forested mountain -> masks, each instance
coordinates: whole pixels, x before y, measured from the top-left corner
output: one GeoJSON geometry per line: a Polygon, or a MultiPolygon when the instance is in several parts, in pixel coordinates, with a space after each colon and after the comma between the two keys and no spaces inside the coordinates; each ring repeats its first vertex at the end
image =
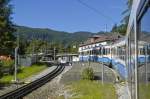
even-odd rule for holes
{"type": "Polygon", "coordinates": [[[71,33],[62,31],[58,31],[46,28],[34,28],[22,26],[15,26],[16,31],[17,30],[14,34],[17,38],[17,34],[19,34],[19,45],[21,54],[30,53],[32,53],[34,49],[34,52],[40,52],[41,50],[54,48],[55,47],[60,50],[57,52],[61,53],[66,52],[72,53],[76,53],[78,52],[78,48],[79,44],[80,44],[88,39],[88,37],[90,37],[94,35],[100,34],[104,35],[113,34],[100,31],[102,32],[94,33],[82,31],[71,33]]]}
{"type": "Polygon", "coordinates": [[[61,31],[57,31],[45,28],[46,29],[40,28],[33,28],[22,26],[16,26],[17,33],[16,31],[15,36],[18,32],[20,37],[20,38],[28,41],[32,40],[36,40],[36,39],[50,42],[54,42],[61,43],[66,45],[67,43],[67,45],[71,43],[76,43],[76,44],[80,43],[84,41],[89,37],[95,34],[88,32],[80,32],[70,33],[61,31]]]}

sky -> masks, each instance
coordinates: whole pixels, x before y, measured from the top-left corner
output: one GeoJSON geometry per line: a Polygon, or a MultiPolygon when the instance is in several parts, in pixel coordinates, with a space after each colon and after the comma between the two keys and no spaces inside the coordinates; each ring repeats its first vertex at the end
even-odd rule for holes
{"type": "Polygon", "coordinates": [[[13,11],[12,17],[13,17],[12,21],[16,24],[18,25],[31,27],[36,28],[49,28],[54,30],[70,32],[85,31],[93,32],[95,33],[101,31],[110,31],[113,25],[115,24],[119,24],[123,16],[122,13],[126,8],[126,1],[128,0],[80,0],[84,3],[90,7],[88,7],[79,2],[79,0],[12,0],[11,3],[14,6],[13,11]],[[90,8],[94,8],[94,10],[92,9],[90,8]]]}

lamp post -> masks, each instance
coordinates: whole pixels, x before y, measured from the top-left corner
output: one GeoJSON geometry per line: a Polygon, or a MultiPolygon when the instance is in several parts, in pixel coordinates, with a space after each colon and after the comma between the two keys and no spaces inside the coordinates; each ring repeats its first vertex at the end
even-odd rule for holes
{"type": "Polygon", "coordinates": [[[14,76],[14,81],[17,82],[17,72],[18,60],[18,56],[19,44],[19,33],[17,33],[17,47],[15,49],[15,69],[14,74],[15,78],[14,76]]]}
{"type": "Polygon", "coordinates": [[[18,62],[18,58],[17,60],[18,56],[18,51],[19,47],[16,47],[15,50],[15,70],[14,74],[15,76],[14,81],[17,82],[17,67],[18,63],[17,65],[18,62]]]}
{"type": "Polygon", "coordinates": [[[146,85],[148,85],[148,80],[147,77],[148,79],[147,70],[147,61],[148,63],[147,57],[148,59],[147,54],[147,48],[149,47],[145,46],[145,69],[146,73],[145,71],[146,75],[146,80],[145,78],[146,82],[146,85]]]}

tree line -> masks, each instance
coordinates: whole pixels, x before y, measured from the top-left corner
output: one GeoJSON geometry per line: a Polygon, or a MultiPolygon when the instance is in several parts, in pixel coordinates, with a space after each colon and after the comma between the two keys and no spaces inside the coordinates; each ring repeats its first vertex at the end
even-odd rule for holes
{"type": "MultiPolygon", "coordinates": [[[[14,48],[17,46],[16,37],[14,34],[14,32],[17,32],[15,25],[13,24],[11,20],[13,18],[11,17],[12,11],[12,5],[9,4],[10,0],[0,0],[0,55],[5,55],[12,54],[14,52],[14,48]]],[[[130,13],[133,0],[127,0],[127,9],[122,13],[124,16],[121,22],[121,25],[119,25],[115,24],[112,29],[111,32],[117,32],[122,34],[125,35],[129,18],[130,13]]],[[[41,44],[45,44],[46,41],[32,39],[32,41],[27,41],[22,38],[20,38],[20,47],[22,51],[22,53],[30,52],[32,51],[30,51],[34,44],[36,44],[35,49],[36,51],[38,47],[42,47],[40,49],[44,47],[42,46],[46,46],[41,44]],[[40,44],[37,44],[38,43],[40,44]]],[[[50,45],[52,47],[63,48],[59,51],[62,52],[61,50],[66,49],[68,51],[70,51],[77,52],[73,49],[71,49],[75,46],[78,46],[76,45],[80,43],[78,42],[74,44],[71,43],[67,45],[64,44],[67,42],[64,40],[65,42],[59,42],[59,40],[54,42],[50,41],[48,45],[50,45]],[[60,43],[62,44],[59,44],[60,43]],[[56,46],[53,46],[54,45],[56,46]]],[[[67,39],[69,35],[64,38],[65,39],[67,39]]],[[[64,35],[67,35],[66,32],[64,35]]],[[[62,36],[61,34],[62,38],[63,38],[63,34],[62,36]]],[[[57,39],[61,39],[59,38],[55,38],[57,39]]],[[[56,35],[55,37],[57,37],[56,35]]]]}
{"type": "MultiPolygon", "coordinates": [[[[78,33],[78,36],[73,36],[75,37],[70,38],[68,37],[71,36],[65,33],[63,34],[56,33],[58,34],[54,37],[50,36],[51,37],[58,40],[54,41],[50,41],[39,39],[34,39],[26,40],[26,38],[21,38],[24,36],[20,36],[18,40],[19,42],[19,53],[23,55],[24,54],[28,54],[44,52],[48,52],[52,53],[53,48],[56,48],[57,52],[60,53],[68,52],[69,53],[77,53],[78,51],[78,47],[79,43],[82,43],[79,41],[82,41],[87,38],[84,38],[90,36],[91,34],[86,35],[88,34],[78,33]],[[64,36],[67,37],[62,39],[63,42],[59,42],[59,38],[55,38],[59,34],[62,38],[64,36]],[[67,39],[69,38],[69,42],[64,40],[67,39]]],[[[14,50],[17,45],[17,35],[13,35],[18,32],[16,27],[17,26],[13,24],[11,14],[13,13],[12,10],[12,5],[10,5],[10,0],[0,0],[0,55],[8,55],[14,56],[14,50]]],[[[127,3],[127,8],[123,13],[124,17],[122,21],[121,20],[121,25],[119,25],[115,24],[112,29],[111,32],[117,32],[123,34],[121,35],[125,35],[126,34],[127,26],[131,9],[132,4],[133,0],[128,0],[127,3]]],[[[47,32],[47,29],[45,29],[44,32],[47,32]]],[[[0,64],[0,69],[2,66],[2,64],[0,64]]],[[[14,62],[10,62],[11,65],[14,62]]],[[[46,34],[45,36],[42,37],[46,37],[46,34]]],[[[28,32],[27,30],[26,32],[28,32]]]]}

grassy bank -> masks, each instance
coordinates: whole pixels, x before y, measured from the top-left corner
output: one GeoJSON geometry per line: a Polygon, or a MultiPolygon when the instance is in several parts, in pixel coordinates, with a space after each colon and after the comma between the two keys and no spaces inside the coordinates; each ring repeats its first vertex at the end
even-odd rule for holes
{"type": "MultiPolygon", "coordinates": [[[[24,79],[34,74],[38,73],[43,70],[46,69],[47,66],[45,65],[33,65],[29,67],[25,67],[23,66],[22,65],[21,70],[22,71],[17,74],[17,78],[20,80],[24,79]]],[[[3,76],[0,80],[1,83],[10,83],[13,78],[14,80],[14,75],[5,75],[7,76],[3,76]]]]}
{"type": "Polygon", "coordinates": [[[82,81],[75,82],[69,85],[70,86],[69,89],[72,90],[71,93],[72,95],[73,93],[73,97],[69,99],[117,99],[117,95],[116,95],[114,86],[112,84],[108,83],[104,83],[104,84],[103,86],[100,82],[94,81],[80,80],[82,81]]]}
{"type": "Polygon", "coordinates": [[[139,91],[139,95],[140,99],[150,99],[150,83],[146,85],[147,84],[141,84],[140,82],[139,91]]]}

